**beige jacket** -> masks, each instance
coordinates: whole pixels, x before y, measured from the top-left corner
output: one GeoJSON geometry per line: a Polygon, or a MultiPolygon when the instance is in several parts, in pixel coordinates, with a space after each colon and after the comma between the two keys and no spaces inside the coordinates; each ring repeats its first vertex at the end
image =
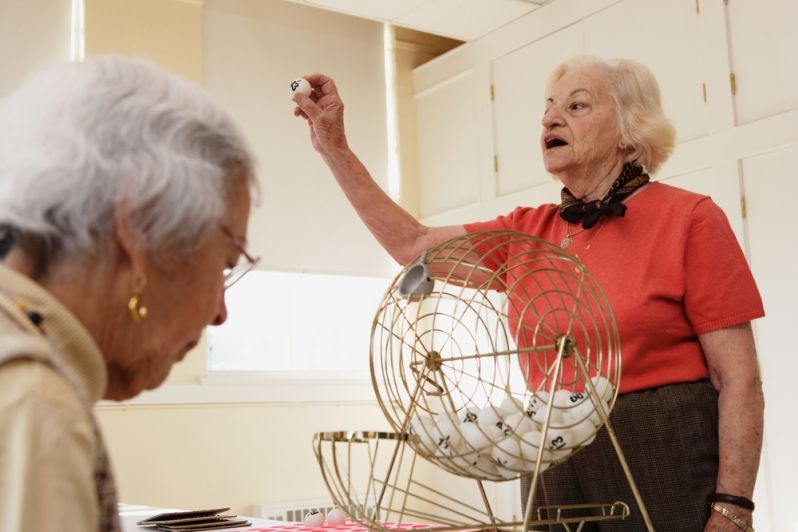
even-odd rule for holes
{"type": "Polygon", "coordinates": [[[102,441],[91,408],[104,394],[106,383],[105,363],[97,346],[87,332],[68,310],[30,279],[0,265],[0,532],[26,532],[114,530],[117,526],[103,521],[97,478],[99,460],[107,461],[102,441]],[[43,319],[37,327],[26,313],[36,312],[43,319]]]}

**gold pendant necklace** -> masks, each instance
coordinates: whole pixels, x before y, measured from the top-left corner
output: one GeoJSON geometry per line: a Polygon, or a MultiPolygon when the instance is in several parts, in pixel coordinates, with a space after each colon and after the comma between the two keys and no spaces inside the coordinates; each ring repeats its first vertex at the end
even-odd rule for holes
{"type": "MultiPolygon", "coordinates": [[[[571,233],[571,229],[570,222],[566,222],[567,225],[566,230],[566,235],[563,239],[560,245],[562,249],[565,249],[573,243],[573,237],[587,230],[583,228],[575,233],[571,233]]],[[[599,223],[597,226],[593,236],[582,251],[582,255],[587,253],[606,223],[599,223]]],[[[582,260],[579,253],[575,252],[571,252],[580,260],[582,260]]]]}
{"type": "Polygon", "coordinates": [[[562,241],[561,240],[560,247],[565,250],[573,241],[573,237],[586,230],[583,228],[575,233],[571,233],[571,227],[570,222],[566,222],[566,234],[562,241]]]}

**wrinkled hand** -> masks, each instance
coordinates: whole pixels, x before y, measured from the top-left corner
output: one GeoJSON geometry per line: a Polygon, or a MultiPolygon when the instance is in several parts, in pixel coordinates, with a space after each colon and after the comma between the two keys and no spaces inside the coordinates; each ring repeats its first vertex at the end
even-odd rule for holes
{"type": "Polygon", "coordinates": [[[309,126],[312,144],[315,150],[324,156],[332,157],[337,153],[346,152],[348,148],[345,132],[343,116],[344,105],[340,98],[334,81],[329,77],[319,73],[315,73],[303,76],[310,84],[313,90],[309,96],[294,93],[293,100],[298,106],[294,109],[294,116],[306,118],[309,126]]]}

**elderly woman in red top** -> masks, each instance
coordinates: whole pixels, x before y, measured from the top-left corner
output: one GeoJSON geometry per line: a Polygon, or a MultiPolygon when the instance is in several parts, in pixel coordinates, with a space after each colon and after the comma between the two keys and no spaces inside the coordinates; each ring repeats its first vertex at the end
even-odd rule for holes
{"type": "MultiPolygon", "coordinates": [[[[760,297],[742,252],[723,212],[710,198],[649,180],[649,176],[667,159],[674,145],[674,130],[662,112],[658,84],[648,69],[632,61],[580,57],[562,64],[551,76],[542,123],[541,146],[546,170],[563,183],[561,203],[519,208],[494,220],[461,226],[425,227],[385,196],[347,145],[343,122],[343,106],[333,80],[317,73],[306,77],[315,89],[311,96],[295,95],[296,114],[308,120],[312,143],[369,229],[390,254],[403,265],[417,257],[422,251],[449,238],[490,228],[522,231],[557,243],[580,258],[605,290],[617,319],[623,350],[623,377],[611,420],[656,530],[741,530],[752,526],[753,493],[761,449],[764,402],[750,321],[764,315],[760,297]]],[[[543,473],[535,504],[573,504],[605,500],[634,500],[605,432],[601,430],[595,442],[564,463],[543,473]]],[[[633,506],[629,520],[587,524],[594,530],[645,530],[642,514],[633,506]]]]}

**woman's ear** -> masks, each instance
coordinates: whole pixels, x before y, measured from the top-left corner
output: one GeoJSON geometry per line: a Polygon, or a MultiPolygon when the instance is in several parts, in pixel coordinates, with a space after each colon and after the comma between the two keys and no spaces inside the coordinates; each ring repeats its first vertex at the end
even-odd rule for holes
{"type": "Polygon", "coordinates": [[[119,250],[119,260],[128,264],[135,284],[135,279],[146,278],[146,267],[147,249],[145,237],[134,229],[132,211],[128,205],[123,202],[116,202],[114,206],[115,230],[114,232],[115,240],[119,250]]]}

